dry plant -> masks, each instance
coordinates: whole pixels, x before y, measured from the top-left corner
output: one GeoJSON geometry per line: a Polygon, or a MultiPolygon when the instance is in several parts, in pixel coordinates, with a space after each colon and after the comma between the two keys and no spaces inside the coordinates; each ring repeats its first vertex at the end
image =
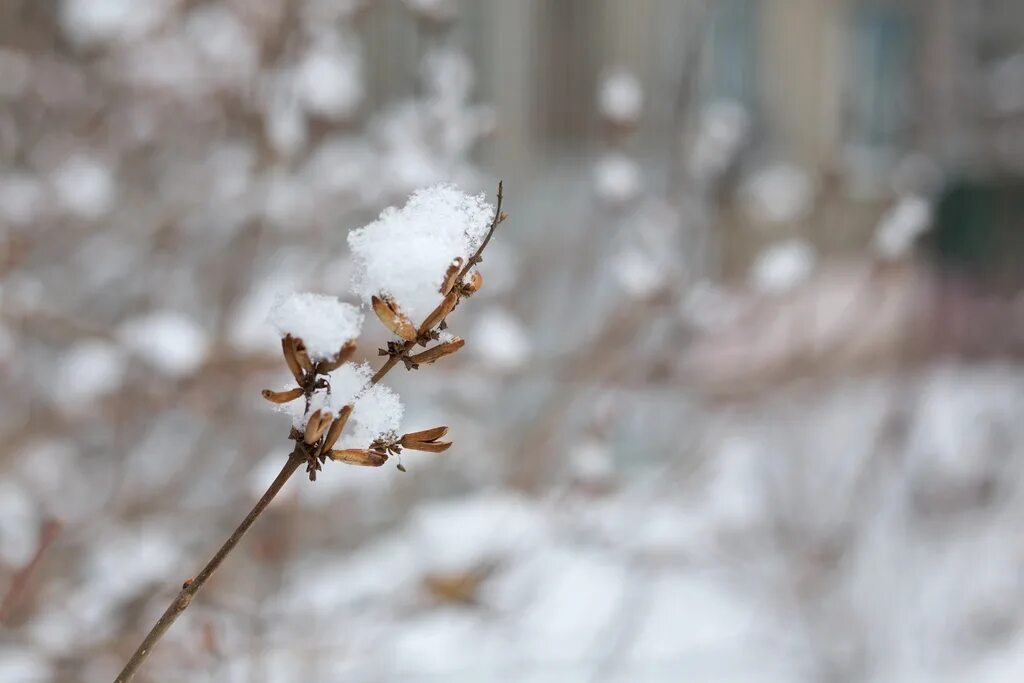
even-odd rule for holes
{"type": "MultiPolygon", "coordinates": [[[[402,434],[379,427],[357,430],[356,440],[373,431],[376,435],[369,441],[335,449],[360,400],[380,388],[373,401],[398,404],[394,394],[376,385],[401,361],[409,371],[452,354],[464,345],[464,340],[447,332],[446,318],[462,300],[479,290],[484,279],[475,268],[482,260],[482,254],[498,225],[508,217],[502,212],[503,188],[499,182],[493,217],[482,226],[487,230],[480,239],[465,242],[476,247],[470,255],[451,259],[437,292],[444,298],[416,327],[390,293],[382,290],[371,296],[371,306],[381,322],[398,337],[378,353],[388,359],[370,377],[368,368],[351,363],[363,317],[354,307],[323,295],[299,294],[280,304],[271,318],[282,332],[282,354],[296,385],[283,391],[263,390],[264,398],[279,406],[293,406],[302,398],[302,411],[292,408],[293,422],[289,437],[295,444],[283,467],[261,498],[198,574],[183,583],[182,588],[140,644],[115,681],[121,683],[132,680],[157,643],[179,617],[295,472],[304,465],[312,482],[327,460],[377,468],[404,449],[440,453],[453,444],[442,440],[449,428],[443,426],[402,434]],[[332,338],[341,342],[329,347],[332,338]],[[417,344],[425,349],[414,353],[417,344]]],[[[441,187],[441,192],[452,192],[465,197],[452,188],[441,187]]],[[[487,206],[479,199],[476,208],[487,206]]],[[[398,469],[406,471],[399,460],[398,469]]]]}

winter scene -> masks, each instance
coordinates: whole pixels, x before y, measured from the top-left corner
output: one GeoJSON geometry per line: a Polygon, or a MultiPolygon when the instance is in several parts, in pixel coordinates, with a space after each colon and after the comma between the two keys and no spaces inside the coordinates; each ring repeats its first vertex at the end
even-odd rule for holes
{"type": "Polygon", "coordinates": [[[1018,0],[0,0],[0,683],[1017,683],[1024,680],[1024,4],[1018,0]]]}

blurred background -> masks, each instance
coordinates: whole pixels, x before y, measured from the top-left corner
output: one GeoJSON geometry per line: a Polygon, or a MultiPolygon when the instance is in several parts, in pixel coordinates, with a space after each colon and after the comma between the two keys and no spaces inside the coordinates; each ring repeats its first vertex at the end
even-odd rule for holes
{"type": "MultiPolygon", "coordinates": [[[[408,453],[405,473],[329,464],[315,483],[295,478],[149,659],[139,681],[225,681],[1000,682],[1024,680],[1024,10],[1019,0],[58,0],[2,0],[0,25],[0,682],[111,680],[183,581],[199,569],[274,477],[289,451],[287,418],[271,411],[258,394],[288,378],[265,314],[278,293],[305,288],[346,297],[351,272],[345,236],[418,187],[446,180],[490,195],[503,177],[509,216],[485,257],[485,289],[449,320],[467,348],[436,366],[387,378],[405,401],[408,430],[448,423],[456,446],[445,454],[408,453]]],[[[360,352],[373,363],[386,337],[371,318],[360,352]]]]}

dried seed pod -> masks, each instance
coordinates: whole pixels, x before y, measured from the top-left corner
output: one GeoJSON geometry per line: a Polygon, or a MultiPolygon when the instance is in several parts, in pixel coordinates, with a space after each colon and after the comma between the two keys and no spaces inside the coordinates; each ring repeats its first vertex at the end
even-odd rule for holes
{"type": "Polygon", "coordinates": [[[313,444],[320,438],[331,423],[332,416],[330,412],[318,409],[309,417],[304,434],[303,442],[309,445],[313,444]]]}
{"type": "Polygon", "coordinates": [[[338,415],[331,424],[326,434],[321,451],[329,451],[334,445],[340,436],[353,409],[353,405],[346,405],[341,410],[338,415]]]}
{"type": "Polygon", "coordinates": [[[450,291],[442,301],[424,321],[419,330],[418,335],[423,335],[432,329],[439,323],[444,320],[457,304],[459,299],[459,293],[456,291],[450,291]]]}
{"type": "Polygon", "coordinates": [[[386,298],[372,296],[371,301],[374,312],[384,325],[392,332],[406,341],[414,341],[417,336],[417,330],[408,318],[400,310],[395,303],[386,298]]]}
{"type": "Polygon", "coordinates": [[[464,340],[459,337],[453,337],[451,340],[437,345],[422,352],[408,357],[408,361],[414,364],[421,364],[432,363],[445,356],[452,354],[464,345],[464,340]]]}
{"type": "Polygon", "coordinates": [[[447,296],[452,290],[456,282],[463,263],[462,257],[456,257],[446,271],[445,278],[440,289],[440,294],[447,296]]]}
{"type": "Polygon", "coordinates": [[[333,359],[321,361],[317,364],[317,372],[321,374],[332,372],[351,359],[357,347],[355,340],[350,340],[343,345],[333,359]]]}
{"type": "Polygon", "coordinates": [[[333,460],[350,464],[356,465],[378,467],[382,465],[387,461],[388,457],[386,453],[364,449],[343,449],[329,451],[328,456],[333,460]]]}
{"type": "Polygon", "coordinates": [[[463,294],[470,295],[475,293],[482,287],[483,281],[483,275],[477,270],[470,275],[469,280],[463,287],[463,294]]]}
{"type": "Polygon", "coordinates": [[[428,441],[419,441],[406,443],[403,439],[402,446],[407,449],[413,450],[437,453],[445,451],[453,445],[452,442],[428,441]]]}
{"type": "Polygon", "coordinates": [[[448,430],[448,426],[440,426],[434,428],[408,433],[402,436],[401,443],[404,447],[409,442],[426,442],[435,441],[439,438],[447,434],[448,430]]]}
{"type": "Polygon", "coordinates": [[[267,400],[277,404],[282,404],[293,400],[303,395],[303,390],[299,387],[295,387],[285,391],[275,391],[267,389],[261,391],[261,395],[267,400]]]}
{"type": "Polygon", "coordinates": [[[282,349],[286,364],[299,385],[303,384],[304,378],[302,368],[295,354],[293,339],[290,335],[286,335],[282,340],[282,349]]]}
{"type": "Polygon", "coordinates": [[[304,342],[298,338],[293,338],[293,345],[295,356],[303,370],[310,373],[313,369],[313,365],[309,356],[304,342]]]}

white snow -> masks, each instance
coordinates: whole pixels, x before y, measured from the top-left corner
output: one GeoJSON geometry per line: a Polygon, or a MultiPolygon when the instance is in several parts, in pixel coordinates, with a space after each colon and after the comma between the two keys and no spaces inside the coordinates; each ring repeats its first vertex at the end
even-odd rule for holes
{"type": "Polygon", "coordinates": [[[712,102],[702,111],[698,130],[691,153],[689,163],[692,173],[700,180],[706,182],[714,180],[726,170],[736,157],[743,143],[749,135],[750,124],[748,112],[740,104],[727,100],[712,102]]]}
{"type": "Polygon", "coordinates": [[[163,21],[171,7],[175,4],[174,0],[64,0],[60,8],[59,20],[64,33],[77,43],[85,45],[117,41],[130,41],[139,39],[155,28],[163,21]]]}
{"type": "Polygon", "coordinates": [[[363,98],[363,87],[361,77],[361,60],[351,44],[356,39],[340,40],[335,34],[317,38],[296,69],[296,94],[308,112],[334,120],[345,119],[353,114],[363,98]]]}
{"type": "Polygon", "coordinates": [[[469,196],[451,185],[443,184],[414,192],[403,208],[386,208],[376,221],[349,234],[348,241],[352,251],[356,269],[352,291],[367,301],[374,295],[388,294],[397,304],[415,323],[428,315],[442,299],[439,290],[448,267],[456,256],[467,259],[482,241],[493,215],[493,208],[486,202],[483,194],[469,196]]]}
{"type": "Polygon", "coordinates": [[[59,203],[67,212],[85,219],[95,219],[101,217],[112,207],[116,194],[116,186],[113,172],[109,165],[94,157],[83,154],[77,154],[70,157],[52,173],[51,181],[59,203]]]}
{"type": "Polygon", "coordinates": [[[10,173],[0,176],[0,219],[17,226],[23,226],[30,223],[38,217],[44,206],[45,197],[42,183],[32,176],[24,173],[10,173]]]}
{"type": "Polygon", "coordinates": [[[642,178],[640,169],[635,161],[620,153],[609,153],[600,159],[595,165],[593,175],[596,192],[602,198],[608,201],[616,203],[625,202],[636,197],[640,190],[642,178]]]}
{"type": "Polygon", "coordinates": [[[56,397],[59,403],[69,408],[82,407],[93,399],[111,392],[121,386],[124,376],[124,356],[121,350],[113,344],[99,339],[89,339],[78,343],[59,359],[57,371],[56,397]]]}
{"type": "Polygon", "coordinates": [[[492,308],[483,312],[473,329],[472,338],[475,342],[470,346],[474,352],[489,362],[502,369],[514,369],[521,366],[528,358],[530,351],[530,342],[521,322],[504,309],[492,308]]]}
{"type": "Polygon", "coordinates": [[[399,430],[404,409],[398,395],[387,387],[378,384],[367,390],[357,398],[350,420],[339,443],[341,448],[365,448],[378,437],[399,430]]]}
{"type": "Polygon", "coordinates": [[[882,217],[876,229],[872,245],[877,254],[883,258],[892,260],[904,258],[908,255],[918,237],[929,228],[931,217],[931,206],[927,200],[919,196],[912,195],[903,198],[882,217]]]}
{"type": "Polygon", "coordinates": [[[201,365],[208,352],[209,342],[205,330],[184,314],[170,310],[160,310],[129,319],[120,325],[116,336],[123,346],[165,374],[172,376],[181,376],[191,373],[201,365]]]}
{"type": "Polygon", "coordinates": [[[805,281],[811,274],[815,266],[816,256],[812,247],[802,240],[793,239],[778,243],[767,248],[760,253],[751,268],[750,279],[752,286],[758,291],[765,293],[782,293],[805,281]]]}
{"type": "Polygon", "coordinates": [[[334,296],[304,292],[282,297],[270,311],[269,321],[282,337],[289,334],[304,341],[311,360],[316,361],[332,358],[346,342],[358,338],[362,325],[364,316],[356,307],[340,301],[334,296]]]}
{"type": "Polygon", "coordinates": [[[602,115],[613,123],[624,124],[631,124],[636,122],[642,111],[644,95],[642,86],[636,76],[624,68],[616,67],[609,70],[603,77],[598,89],[598,108],[602,115]]]}
{"type": "Polygon", "coordinates": [[[646,254],[637,248],[630,247],[622,250],[615,255],[611,264],[612,272],[619,285],[631,296],[638,298],[644,298],[650,295],[664,283],[665,275],[658,264],[646,254]]]}
{"type": "Polygon", "coordinates": [[[769,166],[756,173],[747,181],[742,189],[748,215],[755,222],[761,224],[787,224],[802,218],[809,210],[814,189],[810,178],[804,170],[794,165],[786,163],[778,163],[769,166]]]}

